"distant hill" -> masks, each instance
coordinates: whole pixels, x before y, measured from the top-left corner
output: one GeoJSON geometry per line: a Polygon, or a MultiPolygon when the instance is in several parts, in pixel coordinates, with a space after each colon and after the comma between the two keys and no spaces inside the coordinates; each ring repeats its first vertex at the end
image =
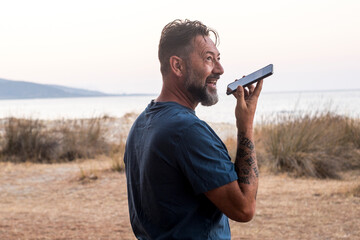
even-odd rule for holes
{"type": "Polygon", "coordinates": [[[53,85],[42,84],[20,81],[16,81],[4,79],[0,79],[0,99],[19,99],[42,98],[56,98],[79,97],[86,97],[109,96],[116,96],[114,95],[108,94],[96,91],[92,91],[83,89],[66,87],[65,86],[53,85]]]}

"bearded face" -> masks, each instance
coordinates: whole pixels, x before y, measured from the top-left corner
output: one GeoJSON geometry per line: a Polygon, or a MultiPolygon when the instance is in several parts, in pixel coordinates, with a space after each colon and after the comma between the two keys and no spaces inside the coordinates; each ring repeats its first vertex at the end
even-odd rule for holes
{"type": "Polygon", "coordinates": [[[218,96],[216,86],[216,82],[220,76],[219,74],[212,74],[208,76],[197,71],[189,65],[191,64],[187,64],[187,74],[185,82],[185,86],[187,90],[191,95],[191,96],[195,101],[199,102],[204,106],[210,106],[216,104],[218,101],[218,96]]]}

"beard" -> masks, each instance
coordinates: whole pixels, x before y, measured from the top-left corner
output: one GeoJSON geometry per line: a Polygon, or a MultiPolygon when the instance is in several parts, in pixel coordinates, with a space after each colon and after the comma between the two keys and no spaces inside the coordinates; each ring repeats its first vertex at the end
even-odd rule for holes
{"type": "Polygon", "coordinates": [[[187,77],[185,82],[185,86],[188,91],[191,95],[191,96],[195,101],[199,102],[204,106],[211,106],[217,103],[218,101],[218,97],[217,90],[215,89],[208,89],[207,82],[208,78],[219,78],[219,75],[211,75],[207,77],[205,82],[203,86],[201,83],[201,79],[205,78],[203,77],[202,77],[193,70],[192,69],[188,67],[187,73],[187,77]]]}

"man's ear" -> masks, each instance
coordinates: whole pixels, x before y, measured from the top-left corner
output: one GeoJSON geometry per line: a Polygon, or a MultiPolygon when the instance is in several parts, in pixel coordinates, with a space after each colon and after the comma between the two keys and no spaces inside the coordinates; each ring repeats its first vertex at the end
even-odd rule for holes
{"type": "Polygon", "coordinates": [[[176,76],[181,77],[185,74],[185,64],[184,60],[177,56],[171,56],[169,60],[170,62],[170,68],[171,70],[176,76]]]}

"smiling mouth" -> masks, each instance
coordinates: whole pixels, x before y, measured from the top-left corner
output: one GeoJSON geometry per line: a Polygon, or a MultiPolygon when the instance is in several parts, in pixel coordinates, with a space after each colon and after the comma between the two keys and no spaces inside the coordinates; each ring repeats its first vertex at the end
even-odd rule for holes
{"type": "Polygon", "coordinates": [[[218,76],[209,76],[206,80],[206,84],[209,85],[209,84],[215,86],[216,86],[216,84],[219,78],[218,76]]]}
{"type": "Polygon", "coordinates": [[[207,86],[209,84],[215,86],[216,86],[217,80],[210,80],[206,81],[207,86]]]}

